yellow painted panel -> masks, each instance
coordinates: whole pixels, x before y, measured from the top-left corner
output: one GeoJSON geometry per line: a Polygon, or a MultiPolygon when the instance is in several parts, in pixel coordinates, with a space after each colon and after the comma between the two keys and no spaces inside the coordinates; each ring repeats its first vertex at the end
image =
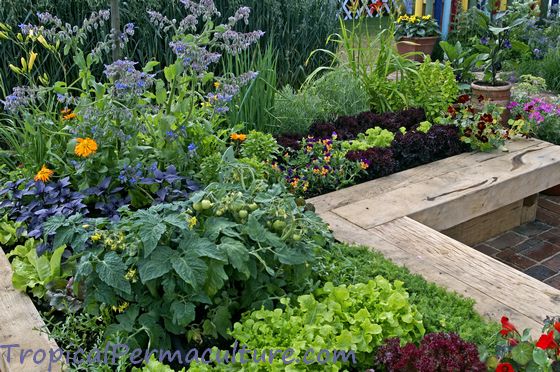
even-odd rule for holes
{"type": "Polygon", "coordinates": [[[422,16],[423,14],[423,0],[416,0],[415,3],[415,15],[418,16],[422,16]]]}

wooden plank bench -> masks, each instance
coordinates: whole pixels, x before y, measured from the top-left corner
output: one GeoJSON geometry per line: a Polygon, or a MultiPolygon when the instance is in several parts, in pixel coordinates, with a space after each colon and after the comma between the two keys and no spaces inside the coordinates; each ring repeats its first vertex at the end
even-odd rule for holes
{"type": "Polygon", "coordinates": [[[508,143],[509,152],[468,153],[449,158],[308,200],[331,226],[335,235],[339,240],[368,246],[382,253],[387,257],[429,280],[476,300],[476,308],[482,315],[497,321],[503,313],[508,315],[522,328],[530,327],[538,333],[545,315],[560,315],[560,291],[541,282],[473,249],[439,232],[473,231],[473,221],[478,218],[487,225],[505,223],[512,224],[526,222],[534,212],[535,203],[528,205],[527,200],[534,200],[534,194],[560,183],[560,147],[542,141],[517,139],[508,143]],[[520,217],[508,222],[507,215],[520,212],[520,217]],[[503,213],[499,219],[495,213],[503,213]]]}
{"type": "MultiPolygon", "coordinates": [[[[7,360],[7,348],[0,348],[0,372],[24,372],[35,371],[39,372],[48,371],[49,363],[49,350],[57,350],[58,346],[55,341],[49,339],[46,334],[38,331],[44,327],[44,322],[28,295],[13,288],[12,283],[12,273],[10,263],[0,247],[0,345],[20,345],[16,348],[12,348],[10,364],[7,360]],[[41,362],[42,354],[38,353],[37,357],[38,365],[32,360],[33,354],[28,354],[21,365],[20,360],[20,353],[21,349],[45,350],[46,356],[43,362],[41,362]]],[[[54,363],[51,371],[61,371],[62,367],[60,363],[54,363]]]]}

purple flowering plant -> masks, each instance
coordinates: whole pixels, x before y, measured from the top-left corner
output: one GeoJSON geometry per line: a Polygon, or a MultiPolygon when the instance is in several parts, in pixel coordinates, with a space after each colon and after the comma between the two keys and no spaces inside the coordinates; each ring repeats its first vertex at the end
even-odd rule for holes
{"type": "Polygon", "coordinates": [[[560,136],[559,132],[560,126],[560,105],[549,101],[539,97],[519,97],[519,99],[510,102],[507,108],[509,109],[512,117],[509,121],[509,124],[527,137],[532,136],[536,136],[542,139],[556,144],[560,143],[560,136]]]}
{"type": "Polygon", "coordinates": [[[148,14],[154,26],[169,35],[169,47],[176,57],[175,63],[162,67],[157,60],[143,66],[125,57],[110,61],[110,52],[116,48],[122,49],[135,33],[134,23],[125,24],[122,30],[108,30],[109,10],[96,11],[79,26],[70,25],[50,13],[37,13],[37,24],[21,24],[17,30],[0,23],[0,39],[6,39],[20,48],[24,57],[10,69],[28,83],[17,88],[0,102],[6,114],[17,124],[13,132],[3,131],[0,135],[4,140],[9,139],[11,151],[7,166],[13,170],[19,166],[29,176],[33,176],[43,165],[54,172],[54,178],[68,176],[75,188],[84,189],[99,183],[106,177],[116,178],[125,164],[150,164],[156,159],[164,169],[173,165],[182,176],[195,174],[198,159],[226,150],[229,131],[221,128],[236,93],[256,77],[257,73],[249,72],[239,76],[215,76],[212,69],[224,54],[236,54],[248,48],[263,36],[263,31],[235,32],[237,23],[248,23],[250,8],[242,7],[222,25],[213,21],[220,14],[212,0],[180,0],[187,16],[181,20],[170,19],[150,9],[148,14]],[[50,61],[58,61],[65,77],[64,81],[50,82],[43,65],[47,57],[50,61]],[[108,37],[91,50],[85,50],[89,33],[103,29],[108,37]],[[81,138],[95,142],[95,150],[82,157],[73,153],[81,138]],[[80,70],[77,81],[67,81],[69,69],[80,70]],[[73,55],[74,65],[68,66],[61,62],[66,55],[73,55]],[[41,144],[30,148],[31,138],[40,138],[41,144]]]}
{"type": "Polygon", "coordinates": [[[289,150],[284,153],[279,162],[273,163],[273,167],[282,173],[291,191],[297,195],[309,197],[346,187],[354,184],[366,175],[366,171],[370,164],[367,160],[359,161],[347,159],[342,147],[343,141],[338,141],[336,131],[329,136],[325,138],[318,138],[311,136],[302,139],[298,150],[289,150]]]}

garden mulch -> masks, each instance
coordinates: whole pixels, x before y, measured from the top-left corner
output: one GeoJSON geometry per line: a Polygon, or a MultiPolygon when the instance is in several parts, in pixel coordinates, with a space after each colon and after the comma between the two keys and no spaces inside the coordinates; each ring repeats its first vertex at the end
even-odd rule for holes
{"type": "Polygon", "coordinates": [[[560,289],[560,196],[549,196],[541,194],[539,198],[536,221],[522,225],[480,244],[476,245],[475,249],[499,260],[555,288],[560,289]]]}

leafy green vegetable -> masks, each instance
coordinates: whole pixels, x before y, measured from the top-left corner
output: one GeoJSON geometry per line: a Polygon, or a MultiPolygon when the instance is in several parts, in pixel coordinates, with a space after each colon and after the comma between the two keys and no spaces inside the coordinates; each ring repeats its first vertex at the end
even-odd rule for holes
{"type": "Polygon", "coordinates": [[[499,325],[495,323],[487,323],[473,308],[474,301],[449,292],[417,275],[411,274],[406,268],[398,266],[386,259],[380,254],[365,247],[343,245],[341,244],[333,247],[328,251],[324,251],[320,256],[320,260],[314,266],[316,278],[323,282],[332,281],[335,285],[365,282],[379,275],[390,281],[397,280],[404,282],[404,286],[410,295],[410,303],[415,305],[423,317],[423,322],[427,333],[440,332],[457,333],[464,339],[486,348],[491,352],[496,343],[495,336],[500,329],[499,325]]]}
{"type": "Polygon", "coordinates": [[[332,238],[325,224],[315,215],[296,203],[295,197],[281,185],[270,186],[262,180],[246,184],[237,182],[233,171],[231,175],[223,174],[221,182],[209,185],[205,190],[196,193],[187,201],[156,205],[148,209],[135,211],[122,210],[122,218],[116,222],[79,218],[71,224],[60,221],[51,224],[48,230],[65,243],[71,244],[77,235],[72,231],[59,235],[59,230],[74,226],[82,232],[83,226],[97,226],[84,230],[80,239],[91,242],[91,248],[81,254],[75,277],[76,282],[85,293],[84,308],[93,315],[112,310],[116,314],[118,322],[109,326],[106,337],[122,337],[131,345],[169,347],[172,335],[186,335],[189,340],[205,337],[228,337],[227,330],[243,311],[264,306],[269,308],[275,305],[279,297],[304,293],[312,289],[313,283],[308,279],[317,250],[328,246],[332,238]]]}
{"type": "Polygon", "coordinates": [[[38,257],[36,250],[38,242],[33,239],[29,239],[22,245],[16,246],[12,251],[7,254],[8,258],[15,257],[11,263],[13,274],[12,279],[13,287],[21,291],[26,291],[29,287],[35,297],[43,298],[47,292],[47,286],[52,282],[56,282],[64,287],[68,278],[72,275],[75,265],[74,259],[62,263],[62,255],[66,247],[64,245],[59,247],[52,253],[48,252],[38,257]]]}
{"type": "MultiPolygon", "coordinates": [[[[342,351],[354,351],[357,364],[354,368],[371,366],[372,354],[387,338],[398,337],[407,341],[418,341],[424,334],[421,314],[408,302],[408,293],[404,290],[402,282],[396,281],[392,284],[383,277],[379,276],[366,283],[335,286],[331,283],[327,283],[313,294],[299,296],[295,305],[287,298],[280,300],[284,307],[271,310],[262,309],[246,314],[240,322],[235,324],[231,335],[242,345],[246,345],[249,350],[264,350],[292,348],[294,352],[292,359],[302,358],[311,347],[314,351],[313,355],[317,356],[322,349],[342,351]]],[[[309,365],[297,364],[297,370],[324,370],[335,371],[344,366],[340,361],[336,362],[331,359],[327,365],[316,363],[309,365]]],[[[258,370],[276,370],[284,365],[280,358],[276,358],[272,364],[261,363],[258,370]]],[[[238,364],[226,366],[218,365],[217,370],[253,370],[255,366],[244,366],[238,364]]],[[[190,370],[204,370],[205,366],[192,366],[190,370]]]]}

